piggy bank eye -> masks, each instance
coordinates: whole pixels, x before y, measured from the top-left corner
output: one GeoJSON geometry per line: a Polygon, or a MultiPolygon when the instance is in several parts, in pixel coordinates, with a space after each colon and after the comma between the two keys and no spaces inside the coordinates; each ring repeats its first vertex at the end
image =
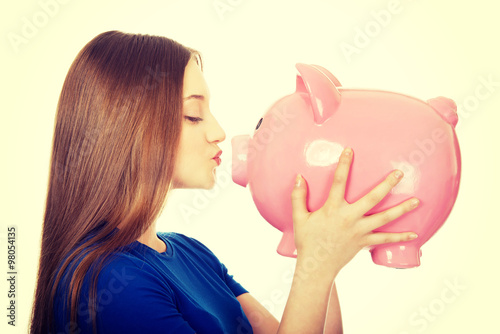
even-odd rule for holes
{"type": "Polygon", "coordinates": [[[259,128],[263,120],[263,118],[261,118],[258,123],[255,129],[256,130],[259,128]]]}

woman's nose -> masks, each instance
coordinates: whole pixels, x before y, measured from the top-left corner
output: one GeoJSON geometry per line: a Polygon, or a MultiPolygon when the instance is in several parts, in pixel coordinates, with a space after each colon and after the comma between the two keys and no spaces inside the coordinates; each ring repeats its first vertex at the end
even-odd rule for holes
{"type": "Polygon", "coordinates": [[[211,119],[211,123],[209,129],[207,133],[207,140],[210,142],[221,142],[225,140],[226,136],[225,132],[219,124],[215,117],[212,114],[211,119]]]}

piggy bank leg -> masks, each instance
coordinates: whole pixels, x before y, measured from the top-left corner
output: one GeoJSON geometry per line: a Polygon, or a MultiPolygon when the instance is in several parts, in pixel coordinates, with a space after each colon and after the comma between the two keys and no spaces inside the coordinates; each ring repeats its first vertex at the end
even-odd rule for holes
{"type": "Polygon", "coordinates": [[[383,244],[374,247],[370,250],[373,262],[380,265],[396,268],[407,268],[418,267],[420,264],[421,251],[419,245],[406,242],[406,243],[383,244]]]}
{"type": "Polygon", "coordinates": [[[294,236],[293,231],[285,231],[287,230],[283,231],[283,235],[281,240],[278,246],[277,251],[280,255],[290,257],[294,257],[294,259],[297,255],[294,239],[294,236]]]}

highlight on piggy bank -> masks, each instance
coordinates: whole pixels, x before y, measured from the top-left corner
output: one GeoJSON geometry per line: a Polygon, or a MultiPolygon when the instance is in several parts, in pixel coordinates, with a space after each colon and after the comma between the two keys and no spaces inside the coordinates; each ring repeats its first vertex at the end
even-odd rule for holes
{"type": "Polygon", "coordinates": [[[296,257],[293,231],[292,208],[290,197],[296,174],[301,172],[308,185],[307,207],[309,211],[317,211],[326,202],[340,154],[345,147],[352,147],[354,154],[345,194],[346,201],[350,203],[357,201],[383,180],[394,168],[404,171],[404,177],[381,202],[371,209],[366,215],[374,214],[390,208],[412,197],[417,197],[420,201],[419,207],[379,228],[373,232],[400,232],[415,231],[420,237],[410,241],[373,246],[369,249],[374,263],[395,268],[408,268],[420,266],[421,246],[429,240],[444,223],[452,210],[458,193],[461,171],[460,151],[455,129],[458,120],[456,104],[448,98],[438,97],[425,101],[406,95],[388,91],[344,88],[332,74],[321,66],[298,63],[296,67],[299,73],[296,78],[296,91],[276,101],[260,119],[256,119],[256,127],[252,135],[240,135],[232,138],[232,180],[243,187],[248,186],[257,209],[264,219],[284,234],[276,250],[283,256],[296,257]]]}

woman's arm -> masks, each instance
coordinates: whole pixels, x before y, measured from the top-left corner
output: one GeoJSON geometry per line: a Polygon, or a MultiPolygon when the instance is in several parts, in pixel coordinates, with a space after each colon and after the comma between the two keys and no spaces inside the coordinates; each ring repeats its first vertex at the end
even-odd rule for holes
{"type": "MultiPolygon", "coordinates": [[[[277,333],[279,326],[279,321],[257,300],[248,292],[237,297],[243,309],[245,314],[249,320],[255,334],[273,334],[277,333]]],[[[326,317],[324,333],[327,334],[342,334],[342,326],[340,308],[335,284],[332,284],[326,317]]]]}
{"type": "MultiPolygon", "coordinates": [[[[289,297],[283,314],[278,333],[299,333],[303,334],[310,333],[323,333],[327,316],[327,311],[334,281],[337,274],[328,267],[313,263],[318,260],[313,256],[302,256],[298,255],[293,281],[289,297]]],[[[334,333],[342,333],[342,323],[337,321],[334,333]]],[[[335,308],[339,310],[338,306],[338,300],[335,293],[331,301],[335,308]]]]}
{"type": "Polygon", "coordinates": [[[324,331],[325,334],[342,334],[343,332],[341,313],[341,311],[337,291],[335,282],[331,289],[327,312],[326,317],[324,331]]]}
{"type": "Polygon", "coordinates": [[[279,326],[279,321],[257,300],[249,293],[245,293],[237,297],[237,299],[240,303],[244,312],[250,323],[254,334],[276,334],[279,326]]]}

